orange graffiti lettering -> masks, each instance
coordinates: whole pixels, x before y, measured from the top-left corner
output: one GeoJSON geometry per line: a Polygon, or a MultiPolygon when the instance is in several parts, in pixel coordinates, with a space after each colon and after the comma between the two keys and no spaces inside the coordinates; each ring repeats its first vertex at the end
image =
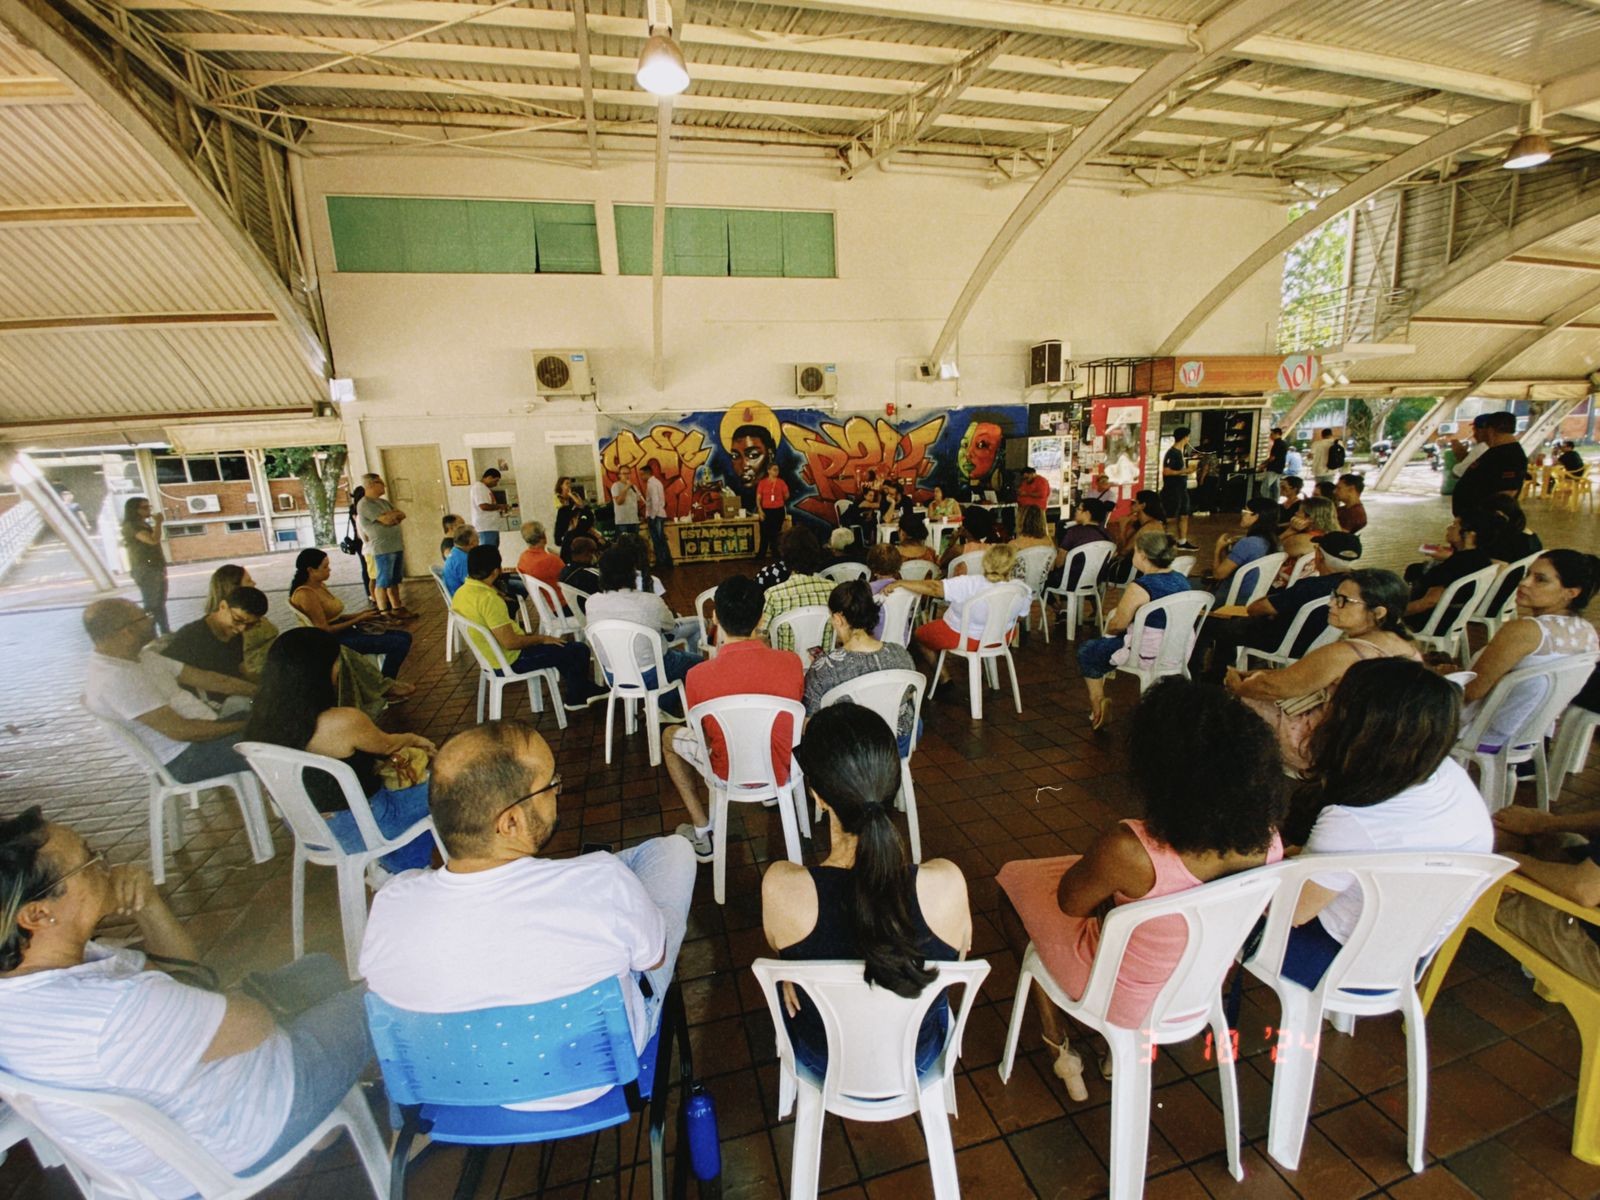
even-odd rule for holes
{"type": "Polygon", "coordinates": [[[800,477],[816,489],[816,495],[800,501],[798,507],[831,524],[837,524],[836,500],[853,498],[861,491],[861,479],[870,469],[881,479],[896,478],[913,485],[932,472],[935,463],[928,453],[943,431],[947,417],[940,414],[903,433],[880,418],[875,423],[859,416],[848,419],[844,424],[824,423],[816,430],[786,421],[782,431],[789,445],[806,460],[800,477]]]}
{"type": "MultiPolygon", "coordinates": [[[[609,498],[609,488],[619,478],[622,467],[640,468],[653,463],[659,467],[666,494],[667,516],[674,518],[690,515],[695,473],[708,461],[711,452],[701,431],[658,423],[641,440],[630,430],[621,430],[601,453],[603,484],[609,498]]],[[[644,481],[638,481],[642,491],[644,481]]]]}

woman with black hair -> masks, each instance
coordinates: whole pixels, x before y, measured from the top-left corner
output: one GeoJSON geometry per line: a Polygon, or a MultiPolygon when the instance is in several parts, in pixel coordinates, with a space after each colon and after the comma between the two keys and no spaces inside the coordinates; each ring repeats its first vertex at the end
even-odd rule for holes
{"type": "MultiPolygon", "coordinates": [[[[1144,803],[1144,819],[1123,821],[1100,835],[1086,854],[1006,863],[996,878],[1007,902],[1002,907],[1003,927],[1019,961],[1030,941],[1055,982],[1074,998],[1082,995],[1093,966],[1101,932],[1101,907],[1169,895],[1281,858],[1282,781],[1272,732],[1248,709],[1217,686],[1169,677],[1147,691],[1134,709],[1129,744],[1130,775],[1144,803]]],[[[1188,933],[1181,917],[1166,917],[1142,924],[1130,939],[1111,998],[1107,1019],[1120,1026],[1138,1029],[1182,956],[1188,933]]],[[[1047,1046],[1056,1054],[1054,1069],[1075,1101],[1086,1099],[1080,1056],[1069,1048],[1060,1014],[1041,988],[1033,992],[1047,1046]]]]}
{"type": "MultiPolygon", "coordinates": [[[[1112,540],[1104,525],[1111,507],[1091,497],[1081,497],[1073,509],[1071,523],[1062,522],[1057,529],[1056,546],[1068,557],[1072,550],[1094,542],[1112,540]]],[[[1046,586],[1052,588],[1063,586],[1062,574],[1065,569],[1065,556],[1061,564],[1054,568],[1047,577],[1046,586]]],[[[1069,589],[1077,585],[1081,562],[1074,562],[1064,585],[1069,589]]]]}
{"type": "Polygon", "coordinates": [[[1136,569],[1133,562],[1134,543],[1140,534],[1148,532],[1165,532],[1167,516],[1159,495],[1156,491],[1146,489],[1136,493],[1132,500],[1129,512],[1109,520],[1108,527],[1117,548],[1103,576],[1110,582],[1128,582],[1136,569]]]}
{"type": "Polygon", "coordinates": [[[349,614],[344,613],[344,604],[326,584],[332,572],[331,561],[326,552],[314,547],[301,551],[297,557],[289,591],[289,603],[309,625],[335,636],[342,644],[359,653],[382,655],[382,675],[394,680],[412,645],[412,635],[404,630],[389,628],[373,629],[383,618],[379,611],[372,608],[349,614]]]}
{"type": "MultiPolygon", "coordinates": [[[[763,928],[768,943],[781,959],[795,961],[822,959],[864,960],[864,980],[907,998],[917,997],[936,975],[926,962],[963,960],[971,946],[972,922],[965,880],[957,865],[941,858],[911,866],[891,814],[900,779],[900,761],[892,732],[876,713],[851,703],[826,707],[811,718],[795,754],[811,796],[828,815],[831,851],[820,867],[809,868],[784,861],[772,863],[762,881],[763,928]]],[[[827,1045],[820,1017],[805,992],[784,984],[785,1018],[799,1067],[821,1078],[827,1067],[827,1045]]],[[[929,1068],[944,1049],[949,1009],[941,996],[925,1016],[915,1049],[918,1072],[929,1068]]]]}
{"type": "Polygon", "coordinates": [[[1239,533],[1220,535],[1214,550],[1212,574],[1219,599],[1225,592],[1225,583],[1239,568],[1278,550],[1280,508],[1275,500],[1256,497],[1249,500],[1241,515],[1239,533]]]}
{"type": "MultiPolygon", "coordinates": [[[[1291,842],[1304,841],[1303,854],[1397,851],[1489,852],[1493,847],[1493,826],[1481,796],[1464,769],[1448,757],[1460,727],[1460,690],[1419,662],[1390,658],[1354,664],[1344,675],[1325,719],[1313,735],[1310,780],[1297,796],[1285,831],[1291,842]]],[[[1302,886],[1281,973],[1308,988],[1314,988],[1354,930],[1361,914],[1361,894],[1350,875],[1314,876],[1302,886]]]]}
{"type": "MultiPolygon", "coordinates": [[[[939,561],[940,568],[947,568],[953,560],[967,553],[984,551],[991,545],[1004,540],[997,536],[995,520],[992,511],[973,505],[963,509],[962,523],[940,556],[939,561]]],[[[966,572],[958,570],[957,575],[966,572]]]]}
{"type": "Polygon", "coordinates": [[[172,633],[166,608],[168,587],[166,562],[161,546],[161,530],[165,517],[157,511],[152,519],[152,505],[146,497],[130,497],[125,503],[121,528],[122,540],[128,556],[130,573],[141,594],[141,608],[155,620],[159,634],[166,635],[172,633]]]}
{"type": "MultiPolygon", "coordinates": [[[[417,734],[385,732],[358,708],[338,706],[339,639],[319,629],[301,628],[284,632],[271,647],[242,740],[267,742],[339,760],[354,769],[380,831],[388,838],[398,835],[428,815],[428,763],[437,747],[417,734]]],[[[341,788],[327,772],[308,770],[302,776],[307,792],[345,851],[359,851],[364,844],[341,788]]],[[[426,832],[380,859],[386,870],[401,871],[430,865],[433,848],[432,835],[426,832]]]]}
{"type": "MultiPolygon", "coordinates": [[[[882,611],[868,583],[860,579],[837,584],[829,595],[828,604],[833,635],[833,648],[811,662],[805,672],[804,701],[808,717],[819,712],[822,697],[833,688],[864,675],[890,670],[916,670],[916,665],[905,645],[882,642],[874,631],[882,618],[882,611]]],[[[896,734],[902,755],[908,748],[916,716],[909,689],[902,702],[896,734]]],[[[894,547],[874,547],[874,553],[883,550],[893,553],[894,547]]]]}

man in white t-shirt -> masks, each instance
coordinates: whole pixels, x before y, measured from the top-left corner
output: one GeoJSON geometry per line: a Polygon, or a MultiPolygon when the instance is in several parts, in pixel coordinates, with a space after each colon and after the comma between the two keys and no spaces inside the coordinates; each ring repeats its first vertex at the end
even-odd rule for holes
{"type": "Polygon", "coordinates": [[[636,484],[634,467],[625,466],[620,469],[618,480],[611,485],[610,491],[613,507],[613,519],[619,536],[638,534],[642,496],[636,484]]]}
{"type": "Polygon", "coordinates": [[[473,515],[472,522],[479,527],[480,544],[498,545],[500,536],[500,517],[508,511],[508,505],[497,499],[494,490],[500,483],[502,472],[490,467],[470,489],[470,498],[473,515]]]}
{"type": "MultiPolygon", "coordinates": [[[[612,976],[621,981],[636,1047],[642,1050],[657,1026],[684,935],[697,867],[690,843],[676,836],[651,839],[616,854],[596,852],[559,860],[537,856],[557,827],[560,780],[549,745],[531,726],[517,721],[491,721],[448,740],[433,762],[429,808],[449,861],[444,868],[396,876],[374,899],[359,963],[372,991],[390,1004],[417,1012],[450,1013],[557,1000],[612,976]]],[[[594,1097],[576,1093],[538,1107],[574,1107],[594,1097]]]]}
{"type": "MultiPolygon", "coordinates": [[[[69,827],[45,823],[37,807],[0,824],[0,893],[17,901],[0,933],[0,1064],[21,1077],[70,1090],[124,1093],[158,1109],[229,1170],[244,1176],[259,1171],[307,1136],[353,1087],[371,1056],[362,1001],[340,966],[324,955],[308,956],[255,982],[289,1020],[282,1028],[264,1003],[241,993],[222,994],[180,982],[156,968],[162,958],[198,960],[198,951],[141,866],[109,866],[69,827]],[[97,925],[111,917],[134,921],[142,937],[144,953],[90,940],[97,925]]],[[[196,1187],[109,1118],[75,1106],[46,1104],[40,1109],[43,1131],[67,1152],[137,1181],[147,1194],[163,1199],[192,1196],[196,1187]]]]}
{"type": "Polygon", "coordinates": [[[665,535],[665,528],[668,517],[666,492],[660,464],[652,462],[646,465],[647,478],[645,491],[646,499],[646,513],[655,565],[659,568],[672,567],[671,551],[665,535]]]}
{"type": "Polygon", "coordinates": [[[232,751],[245,722],[219,719],[218,712],[186,687],[227,696],[253,697],[257,686],[243,679],[197,668],[158,655],[139,652],[154,639],[154,621],[130,600],[109,599],[93,602],[84,610],[83,623],[94,647],[87,669],[84,698],[91,713],[122,725],[137,737],[177,780],[188,783],[243,771],[246,764],[232,751]]]}

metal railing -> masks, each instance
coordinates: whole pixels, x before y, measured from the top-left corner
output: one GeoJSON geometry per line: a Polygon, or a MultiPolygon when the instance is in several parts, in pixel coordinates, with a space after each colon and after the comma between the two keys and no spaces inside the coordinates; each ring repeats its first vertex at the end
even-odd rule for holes
{"type": "Polygon", "coordinates": [[[1349,288],[1311,294],[1293,301],[1280,314],[1276,337],[1279,353],[1295,353],[1352,341],[1361,342],[1378,340],[1406,321],[1413,293],[1405,288],[1349,288]]]}
{"type": "Polygon", "coordinates": [[[29,548],[44,525],[43,518],[33,503],[24,497],[20,497],[18,503],[0,515],[0,579],[4,576],[29,548]]]}

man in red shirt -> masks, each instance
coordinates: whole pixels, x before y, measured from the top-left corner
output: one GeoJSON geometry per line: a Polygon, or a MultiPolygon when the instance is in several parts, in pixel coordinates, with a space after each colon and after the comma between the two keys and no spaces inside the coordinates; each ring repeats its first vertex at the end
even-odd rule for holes
{"type": "Polygon", "coordinates": [[[548,551],[547,544],[547,535],[541,522],[529,521],[522,524],[521,531],[528,548],[520,555],[517,565],[518,573],[535,578],[545,583],[560,596],[559,582],[561,571],[565,565],[559,556],[548,551]]]}
{"type": "MultiPolygon", "coordinates": [[[[803,697],[804,673],[800,658],[792,652],[773,649],[752,636],[762,615],[763,593],[753,579],[736,575],[724,581],[714,593],[717,656],[690,669],[683,683],[688,707],[730,695],[768,695],[799,702],[803,697]]],[[[676,728],[665,742],[665,765],[692,820],[675,831],[690,841],[700,863],[713,860],[713,833],[700,788],[714,776],[724,778],[728,769],[727,747],[712,722],[706,728],[710,762],[706,761],[692,729],[676,728]]],[[[794,732],[790,718],[782,715],[773,726],[771,746],[776,779],[782,784],[788,779],[794,732]]]]}
{"type": "Polygon", "coordinates": [[[1020,506],[1034,507],[1044,512],[1047,507],[1051,488],[1048,480],[1037,474],[1036,470],[1030,466],[1023,468],[1016,490],[1016,503],[1020,506]]]}
{"type": "Polygon", "coordinates": [[[755,492],[761,519],[760,540],[757,557],[764,560],[770,551],[775,558],[785,518],[789,489],[781,479],[778,464],[770,463],[767,468],[765,477],[757,483],[755,492]]]}

